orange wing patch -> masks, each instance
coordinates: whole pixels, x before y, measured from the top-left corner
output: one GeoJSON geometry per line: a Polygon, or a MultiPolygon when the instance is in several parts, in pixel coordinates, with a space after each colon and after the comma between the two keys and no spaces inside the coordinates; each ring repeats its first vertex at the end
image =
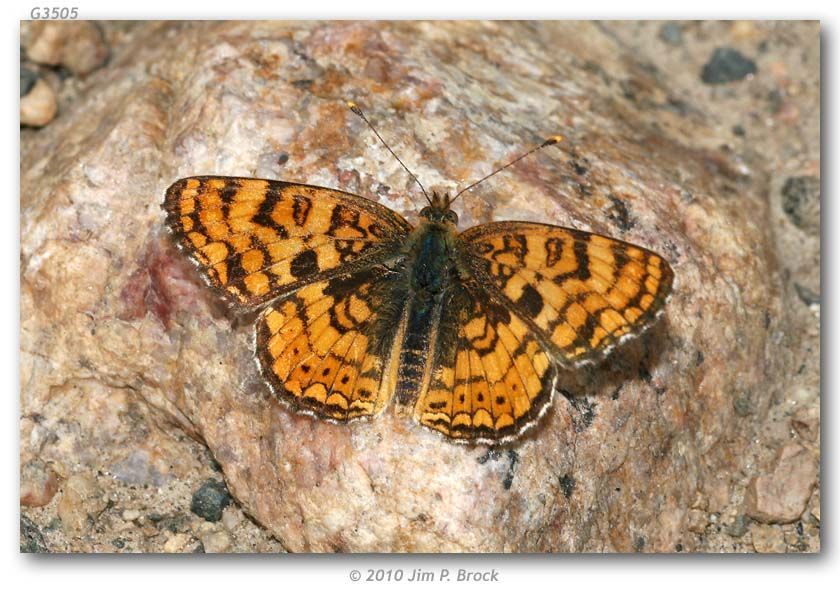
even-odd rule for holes
{"type": "Polygon", "coordinates": [[[553,354],[565,364],[577,364],[596,360],[608,353],[617,343],[630,338],[650,325],[662,311],[673,284],[673,272],[665,260],[653,252],[622,241],[581,231],[552,226],[518,222],[503,222],[479,225],[461,233],[465,251],[471,258],[470,263],[477,277],[495,289],[494,295],[527,323],[533,326],[553,348],[553,354]]]}
{"type": "Polygon", "coordinates": [[[308,285],[266,309],[257,325],[256,351],[261,370],[275,393],[299,411],[339,421],[375,415],[380,412],[392,396],[395,385],[396,361],[393,340],[397,328],[381,321],[388,312],[383,306],[389,299],[388,291],[395,275],[382,266],[364,270],[308,285]]]}
{"type": "Polygon", "coordinates": [[[167,190],[164,205],[167,215],[166,221],[178,244],[199,266],[207,282],[238,306],[251,307],[315,281],[326,279],[347,270],[384,258],[398,249],[400,241],[411,228],[403,218],[380,204],[343,192],[313,186],[258,179],[201,176],[179,180],[167,190]]]}
{"type": "Polygon", "coordinates": [[[421,424],[436,430],[457,441],[476,443],[500,443],[513,438],[536,423],[550,403],[557,372],[544,346],[516,314],[493,300],[473,282],[465,282],[450,293],[443,308],[436,354],[430,363],[431,379],[425,394],[421,394],[414,408],[414,416],[421,424]]]}

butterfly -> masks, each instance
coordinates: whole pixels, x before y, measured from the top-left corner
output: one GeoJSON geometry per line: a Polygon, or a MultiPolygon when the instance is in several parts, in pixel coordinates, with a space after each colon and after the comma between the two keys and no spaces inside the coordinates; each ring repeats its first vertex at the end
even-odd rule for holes
{"type": "Polygon", "coordinates": [[[484,223],[459,232],[457,214],[448,207],[460,194],[535,151],[560,141],[552,138],[454,195],[429,194],[379,135],[355,103],[350,105],[419,185],[428,201],[416,226],[383,205],[351,193],[307,184],[238,177],[194,176],[178,180],[167,189],[163,205],[167,225],[178,247],[197,265],[204,280],[239,311],[260,310],[255,325],[255,355],[271,393],[297,411],[338,423],[377,416],[391,403],[398,412],[456,442],[493,445],[511,441],[536,424],[550,405],[559,371],[602,360],[614,347],[647,329],[661,314],[673,285],[673,271],[665,259],[650,250],[606,236],[553,225],[512,221],[484,223]]]}

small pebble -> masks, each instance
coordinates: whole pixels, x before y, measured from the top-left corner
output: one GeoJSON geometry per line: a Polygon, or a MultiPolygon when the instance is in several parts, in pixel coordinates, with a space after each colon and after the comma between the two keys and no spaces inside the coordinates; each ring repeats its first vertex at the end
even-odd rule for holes
{"type": "Polygon", "coordinates": [[[45,541],[43,535],[37,525],[25,516],[20,516],[20,553],[45,553],[49,551],[45,541]]]}
{"type": "Polygon", "coordinates": [[[49,84],[48,84],[40,77],[26,96],[20,98],[20,124],[37,127],[41,127],[52,121],[56,115],[58,106],[56,95],[49,84]]]}
{"type": "Polygon", "coordinates": [[[791,426],[801,438],[810,442],[816,442],[818,438],[820,426],[820,406],[812,406],[810,407],[804,407],[796,411],[791,419],[791,426]]]}
{"type": "Polygon", "coordinates": [[[58,490],[58,482],[55,472],[48,466],[39,460],[33,460],[24,465],[21,470],[20,479],[20,502],[21,506],[38,507],[45,506],[50,503],[58,490]]]}
{"type": "Polygon", "coordinates": [[[39,78],[38,73],[26,67],[25,65],[21,64],[20,67],[20,97],[22,98],[28,94],[39,78]]]}
{"type": "Polygon", "coordinates": [[[173,553],[182,552],[191,539],[192,539],[190,535],[183,533],[178,533],[170,536],[164,544],[163,549],[165,553],[173,553]]]}
{"type": "Polygon", "coordinates": [[[135,509],[127,509],[122,512],[122,516],[123,520],[128,521],[134,521],[138,519],[141,515],[140,511],[135,509]]]}
{"type": "Polygon", "coordinates": [[[71,535],[80,535],[90,528],[91,522],[107,507],[107,501],[102,490],[93,478],[86,474],[77,474],[72,476],[64,483],[62,496],[57,507],[57,513],[65,532],[71,535]]]}
{"type": "Polygon", "coordinates": [[[191,505],[191,511],[195,514],[203,518],[207,521],[216,522],[220,520],[224,510],[231,502],[231,497],[224,483],[216,480],[207,480],[202,485],[193,495],[191,505]]]}
{"type": "Polygon", "coordinates": [[[708,516],[703,510],[693,509],[688,511],[688,523],[687,525],[689,530],[696,533],[700,533],[704,531],[708,523],[708,516]]]}
{"type": "Polygon", "coordinates": [[[794,281],[794,288],[801,301],[808,306],[815,306],[820,304],[820,295],[808,288],[794,281]]]}
{"type": "Polygon", "coordinates": [[[682,44],[682,27],[679,23],[673,22],[669,22],[661,25],[659,32],[659,38],[668,44],[676,46],[682,44]]]}
{"type": "Polygon", "coordinates": [[[784,535],[781,528],[777,526],[767,525],[754,525],[751,529],[753,546],[758,553],[784,553],[786,549],[784,535]]]}
{"type": "Polygon", "coordinates": [[[235,506],[228,506],[223,512],[221,520],[222,523],[227,530],[232,531],[241,523],[243,516],[241,510],[235,506]]]}
{"type": "Polygon", "coordinates": [[[738,514],[731,524],[726,528],[727,533],[733,537],[738,538],[742,537],[747,532],[749,524],[749,520],[744,514],[738,514]]]}
{"type": "Polygon", "coordinates": [[[220,530],[215,532],[207,534],[200,539],[206,553],[220,553],[228,551],[231,546],[231,537],[225,530],[220,530]]]}
{"type": "Polygon", "coordinates": [[[741,417],[745,417],[754,413],[754,407],[749,393],[745,392],[738,395],[738,396],[733,403],[734,409],[736,414],[741,417]]]}
{"type": "Polygon", "coordinates": [[[749,75],[756,73],[758,69],[754,61],[746,57],[733,48],[720,47],[715,49],[710,59],[704,66],[701,73],[701,80],[707,84],[717,84],[728,83],[742,80],[749,75]]]}
{"type": "Polygon", "coordinates": [[[98,27],[91,21],[39,21],[31,24],[28,28],[24,41],[27,57],[34,62],[54,66],[64,66],[76,75],[86,75],[105,63],[109,54],[108,48],[98,27]]]}
{"type": "Polygon", "coordinates": [[[789,177],[782,186],[782,209],[795,226],[813,235],[819,234],[820,224],[820,177],[807,175],[801,176],[789,177]]]}

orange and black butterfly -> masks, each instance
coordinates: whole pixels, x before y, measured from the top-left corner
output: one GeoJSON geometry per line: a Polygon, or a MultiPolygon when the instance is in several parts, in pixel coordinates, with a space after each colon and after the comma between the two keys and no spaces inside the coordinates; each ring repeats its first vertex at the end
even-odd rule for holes
{"type": "MultiPolygon", "coordinates": [[[[459,232],[449,195],[431,194],[415,228],[398,214],[376,202],[346,192],[298,183],[220,176],[195,176],[176,181],[165,193],[166,222],[180,248],[198,265],[206,282],[241,310],[258,309],[255,350],[260,368],[274,394],[300,412],[337,422],[375,416],[393,401],[398,410],[453,440],[483,445],[510,441],[535,424],[550,405],[559,368],[570,368],[601,359],[618,344],[646,329],[661,313],[674,281],[669,263],[650,250],[601,235],[551,225],[522,222],[485,223],[459,232]]],[[[357,106],[349,107],[370,125],[357,106]]],[[[530,152],[560,140],[554,137],[530,152]]]]}

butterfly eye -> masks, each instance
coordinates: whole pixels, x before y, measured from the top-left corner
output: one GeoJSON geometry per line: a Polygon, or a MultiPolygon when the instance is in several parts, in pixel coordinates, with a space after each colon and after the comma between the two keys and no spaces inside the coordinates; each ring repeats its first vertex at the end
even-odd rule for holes
{"type": "Polygon", "coordinates": [[[446,220],[451,222],[456,225],[457,225],[458,221],[458,216],[456,212],[451,210],[448,210],[446,214],[446,220]]]}

